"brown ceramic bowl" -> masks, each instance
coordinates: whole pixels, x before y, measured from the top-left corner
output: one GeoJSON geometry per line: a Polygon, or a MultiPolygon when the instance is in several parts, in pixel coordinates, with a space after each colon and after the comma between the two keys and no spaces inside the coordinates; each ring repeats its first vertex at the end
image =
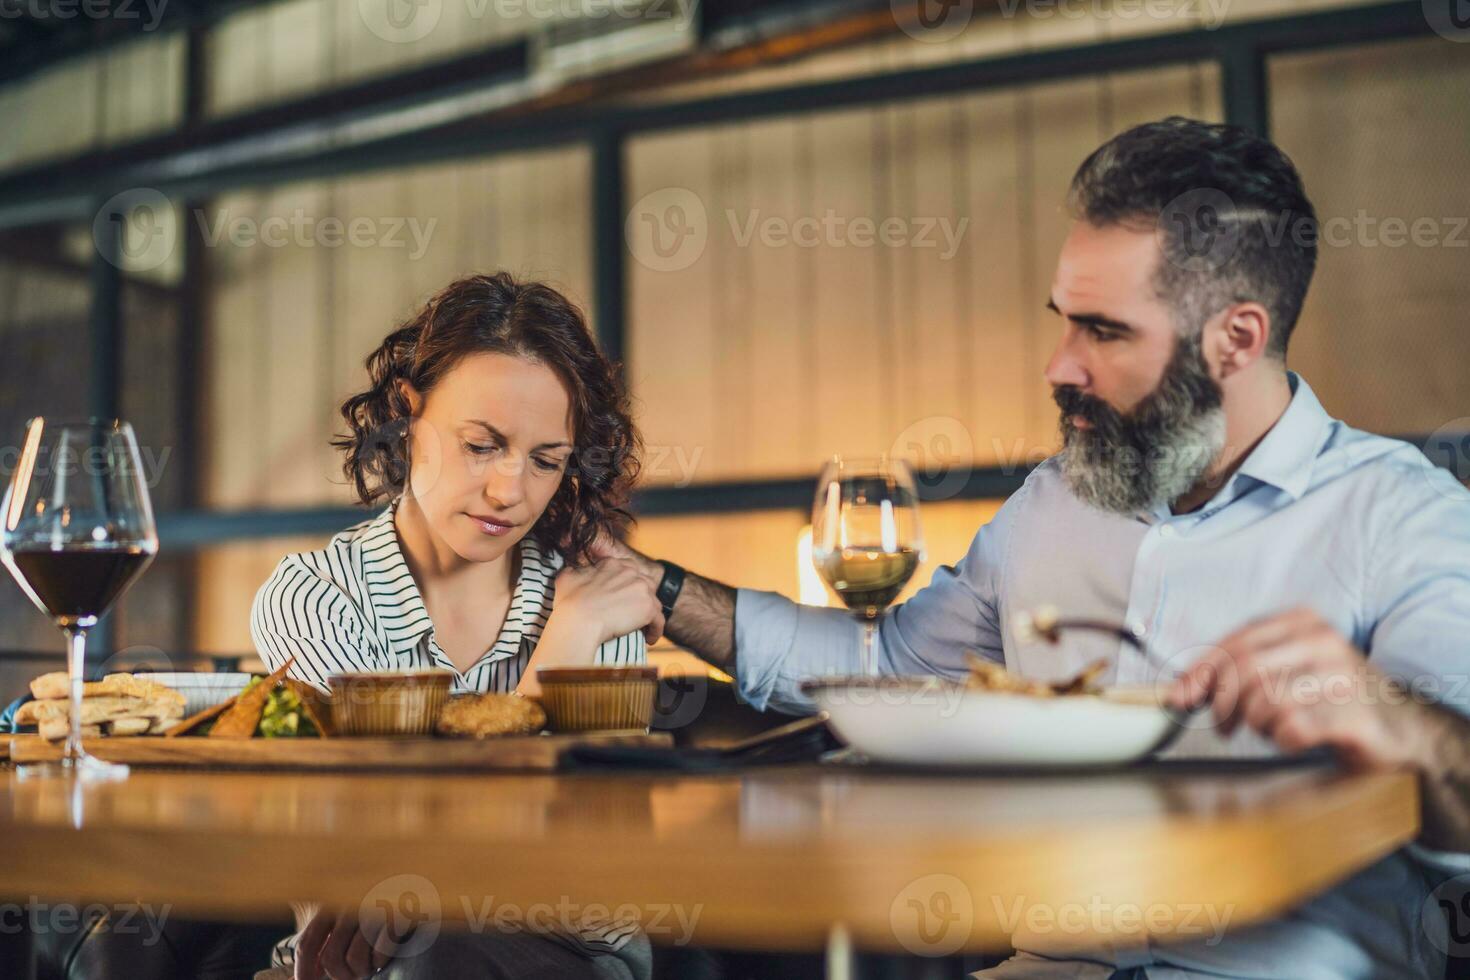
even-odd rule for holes
{"type": "Polygon", "coordinates": [[[454,674],[446,670],[374,672],[338,674],[329,678],[332,695],[332,719],[337,734],[343,736],[432,735],[441,710],[448,699],[454,674]]]}
{"type": "Polygon", "coordinates": [[[658,668],[649,666],[613,667],[543,667],[538,669],[537,678],[542,689],[541,702],[546,712],[550,729],[561,732],[618,731],[647,731],[651,723],[657,695],[658,668]]]}

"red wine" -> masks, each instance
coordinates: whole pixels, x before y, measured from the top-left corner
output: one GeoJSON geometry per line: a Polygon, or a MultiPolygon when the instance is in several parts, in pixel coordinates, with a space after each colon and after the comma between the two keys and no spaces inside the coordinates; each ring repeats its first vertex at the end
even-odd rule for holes
{"type": "Polygon", "coordinates": [[[50,549],[17,549],[12,551],[9,562],[24,582],[34,601],[49,613],[60,626],[89,625],[106,612],[121,594],[142,572],[153,557],[152,553],[136,547],[87,547],[56,550],[50,549]]]}

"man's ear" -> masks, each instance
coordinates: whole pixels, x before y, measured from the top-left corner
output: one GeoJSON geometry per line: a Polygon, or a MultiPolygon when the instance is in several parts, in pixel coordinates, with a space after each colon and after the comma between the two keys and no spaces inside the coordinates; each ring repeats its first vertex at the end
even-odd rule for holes
{"type": "Polygon", "coordinates": [[[1216,380],[1222,380],[1254,364],[1264,356],[1269,342],[1271,324],[1269,311],[1259,303],[1247,302],[1229,306],[1206,324],[1203,339],[1203,356],[1216,380]]]}

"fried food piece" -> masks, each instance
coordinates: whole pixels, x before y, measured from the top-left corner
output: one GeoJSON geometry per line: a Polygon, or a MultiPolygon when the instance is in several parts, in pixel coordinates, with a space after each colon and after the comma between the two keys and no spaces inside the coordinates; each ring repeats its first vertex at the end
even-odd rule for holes
{"type": "Polygon", "coordinates": [[[208,733],[208,737],[241,738],[253,737],[258,726],[271,692],[285,676],[295,657],[291,657],[278,669],[262,681],[237,696],[229,709],[222,714],[208,733]]]}
{"type": "Polygon", "coordinates": [[[1022,677],[1008,671],[1003,667],[971,652],[967,654],[970,672],[966,687],[997,692],[1024,694],[1039,697],[1067,696],[1097,693],[1096,678],[1107,668],[1107,660],[1101,659],[1095,660],[1071,679],[1065,681],[1050,683],[1022,677]]]}
{"type": "Polygon", "coordinates": [[[220,703],[204,709],[168,728],[164,733],[166,737],[174,737],[187,733],[203,723],[211,720],[223,713],[234,705],[239,696],[235,695],[220,703]]]}
{"type": "Polygon", "coordinates": [[[1107,661],[1103,659],[1096,659],[1070,680],[1052,685],[1057,694],[1062,695],[1096,693],[1097,688],[1093,681],[1107,668],[1107,661]]]}
{"type": "Polygon", "coordinates": [[[1000,665],[980,657],[972,653],[968,653],[970,675],[967,681],[967,687],[996,692],[1024,694],[1041,697],[1049,697],[1055,694],[1054,690],[1046,683],[1012,674],[1000,665]]]}
{"type": "Polygon", "coordinates": [[[508,694],[490,693],[453,697],[441,710],[436,729],[440,735],[483,738],[514,734],[528,734],[540,731],[546,725],[546,715],[540,704],[530,699],[508,694]]]}

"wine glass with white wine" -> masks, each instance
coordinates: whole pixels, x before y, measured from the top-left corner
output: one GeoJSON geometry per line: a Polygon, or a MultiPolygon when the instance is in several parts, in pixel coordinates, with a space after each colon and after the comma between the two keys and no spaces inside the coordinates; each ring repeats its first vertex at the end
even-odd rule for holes
{"type": "Polygon", "coordinates": [[[65,420],[37,417],[28,422],[23,447],[0,509],[0,558],[27,595],[68,637],[69,731],[60,760],[16,767],[20,778],[71,776],[93,779],[125,778],[128,767],[101,761],[85,752],[80,741],[86,634],[148,566],[159,548],[154,520],[133,429],[126,422],[114,419],[65,420]]]}
{"type": "Polygon", "coordinates": [[[813,561],[821,577],[864,625],[859,669],[866,675],[877,674],[876,635],[882,615],[912,577],[925,555],[913,472],[905,462],[884,457],[861,460],[836,456],[826,464],[818,481],[813,508],[813,561]]]}

